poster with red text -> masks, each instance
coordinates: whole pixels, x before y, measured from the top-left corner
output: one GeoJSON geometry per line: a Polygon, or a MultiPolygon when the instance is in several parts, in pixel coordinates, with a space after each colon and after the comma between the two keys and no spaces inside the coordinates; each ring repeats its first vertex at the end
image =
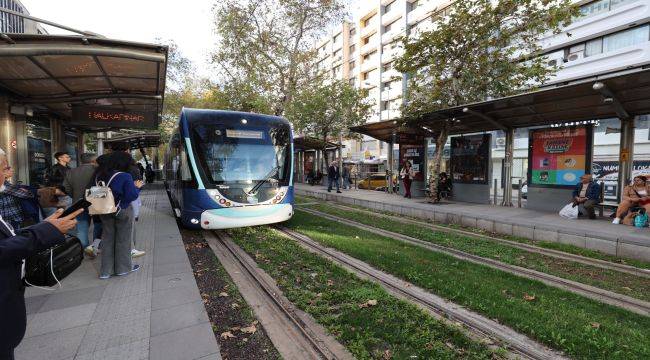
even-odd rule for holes
{"type": "Polygon", "coordinates": [[[530,184],[537,185],[564,186],[572,186],[577,184],[581,176],[587,173],[590,162],[590,145],[591,127],[581,126],[580,127],[541,129],[531,131],[530,138],[530,184]]]}

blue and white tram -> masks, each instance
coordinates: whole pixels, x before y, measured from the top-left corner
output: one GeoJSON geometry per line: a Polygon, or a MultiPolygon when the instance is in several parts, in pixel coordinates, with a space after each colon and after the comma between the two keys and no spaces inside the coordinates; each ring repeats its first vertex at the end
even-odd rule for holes
{"type": "Polygon", "coordinates": [[[251,226],[282,222],[292,218],[294,197],[293,180],[293,139],[292,128],[287,120],[279,117],[239,112],[183,108],[178,125],[173,133],[165,157],[165,184],[174,211],[183,226],[196,229],[220,229],[251,226]]]}

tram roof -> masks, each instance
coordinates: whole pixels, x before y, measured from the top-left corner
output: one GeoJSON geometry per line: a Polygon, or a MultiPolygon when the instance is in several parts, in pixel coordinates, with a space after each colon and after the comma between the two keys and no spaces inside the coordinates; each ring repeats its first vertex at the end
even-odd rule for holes
{"type": "Polygon", "coordinates": [[[430,137],[441,129],[448,120],[455,119],[451,124],[450,134],[459,134],[566,123],[608,118],[622,118],[650,114],[650,70],[648,65],[621,73],[599,75],[572,82],[512,96],[434,111],[412,119],[403,119],[372,123],[350,128],[355,132],[367,135],[386,142],[390,142],[396,133],[396,142],[401,144],[418,143],[425,137],[430,137]]]}
{"type": "Polygon", "coordinates": [[[168,50],[167,46],[131,42],[109,39],[98,36],[72,36],[17,34],[3,34],[0,45],[0,87],[10,94],[12,105],[30,107],[37,111],[47,111],[57,114],[66,122],[86,129],[129,128],[156,128],[162,112],[168,50]],[[89,113],[84,110],[94,111],[89,113]]]}
{"type": "Polygon", "coordinates": [[[288,125],[290,123],[286,119],[278,116],[254,113],[227,110],[207,109],[187,108],[183,108],[182,113],[188,121],[196,121],[206,116],[213,116],[217,115],[226,118],[242,118],[251,119],[255,118],[270,121],[281,122],[288,125]]]}

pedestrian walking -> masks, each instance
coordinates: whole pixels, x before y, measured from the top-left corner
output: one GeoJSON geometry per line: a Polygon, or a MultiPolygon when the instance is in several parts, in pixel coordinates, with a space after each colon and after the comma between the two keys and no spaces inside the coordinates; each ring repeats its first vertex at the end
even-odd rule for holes
{"type": "MultiPolygon", "coordinates": [[[[67,172],[63,184],[66,193],[71,197],[73,202],[83,199],[86,191],[94,182],[95,172],[97,167],[96,154],[92,153],[85,153],[81,155],[81,165],[78,167],[67,172]]],[[[85,250],[86,254],[92,257],[97,255],[89,241],[89,232],[91,221],[91,216],[86,212],[82,212],[77,219],[77,226],[75,230],[75,234],[80,241],[85,250]]]]}
{"type": "Polygon", "coordinates": [[[132,245],[133,210],[131,203],[139,196],[139,190],[143,185],[141,180],[134,181],[129,171],[133,158],[127,153],[118,151],[110,154],[105,160],[101,161],[97,170],[96,180],[104,182],[111,190],[115,200],[115,204],[118,210],[115,214],[100,215],[102,223],[102,245],[100,279],[106,279],[112,276],[123,276],[139,269],[139,265],[133,265],[131,253],[132,245]]]}
{"type": "MultiPolygon", "coordinates": [[[[14,350],[20,343],[25,335],[26,325],[26,311],[24,293],[25,287],[23,281],[23,260],[32,255],[65,242],[64,234],[74,227],[76,223],[75,218],[83,209],[63,218],[59,218],[63,210],[59,210],[55,214],[38,224],[22,229],[15,229],[0,216],[0,359],[14,360],[14,350]]],[[[8,166],[5,152],[0,148],[0,169],[8,166]]],[[[5,172],[0,170],[0,193],[5,190],[5,172]]]]}
{"type": "Polygon", "coordinates": [[[342,171],[342,188],[345,189],[350,189],[350,170],[349,165],[344,165],[342,171]]]}
{"type": "Polygon", "coordinates": [[[332,185],[335,184],[336,186],[336,191],[337,193],[341,193],[339,185],[339,181],[340,175],[338,167],[336,162],[335,161],[330,164],[330,165],[328,169],[328,192],[331,192],[332,189],[332,185]]]}
{"type": "Polygon", "coordinates": [[[406,160],[404,163],[402,168],[400,172],[400,176],[403,180],[405,191],[404,198],[411,198],[411,187],[412,181],[415,177],[415,173],[411,165],[410,161],[406,160]]]}
{"type": "Polygon", "coordinates": [[[28,190],[12,184],[8,181],[13,177],[14,173],[13,168],[7,165],[2,170],[4,174],[4,183],[2,186],[3,191],[0,194],[0,214],[4,220],[10,224],[15,229],[20,229],[22,226],[25,219],[25,216],[22,204],[22,200],[27,200],[34,199],[34,195],[28,190]]]}

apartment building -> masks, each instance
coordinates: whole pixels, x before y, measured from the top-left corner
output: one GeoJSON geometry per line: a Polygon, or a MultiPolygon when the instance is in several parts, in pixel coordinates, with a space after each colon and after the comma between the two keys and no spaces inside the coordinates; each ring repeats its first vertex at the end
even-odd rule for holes
{"type": "MultiPolygon", "coordinates": [[[[353,20],[345,23],[317,45],[322,60],[320,67],[339,79],[346,79],[356,86],[370,90],[368,97],[375,105],[369,123],[399,118],[404,93],[407,85],[405,77],[393,68],[393,61],[402,54],[399,38],[406,35],[415,37],[420,32],[432,29],[434,22],[447,14],[453,1],[445,0],[362,0],[353,12],[353,20]]],[[[543,51],[550,65],[558,65],[560,69],[547,85],[552,86],[607,73],[623,72],[650,65],[650,0],[583,0],[574,2],[579,5],[582,16],[558,34],[550,34],[541,40],[543,51]]],[[[387,159],[387,145],[366,136],[362,141],[351,141],[346,144],[345,156],[354,160],[387,159]]],[[[615,121],[602,120],[596,130],[594,154],[596,158],[615,159],[617,154],[611,153],[618,142],[618,134],[606,134],[606,128],[614,125],[615,121]]],[[[524,176],[527,166],[528,139],[526,131],[521,131],[516,143],[516,153],[515,176],[524,176]]],[[[650,159],[650,142],[648,138],[648,121],[643,116],[637,123],[637,151],[642,159],[650,159]]],[[[499,171],[503,151],[504,135],[497,132],[494,137],[493,153],[495,161],[495,171],[499,171]]]]}
{"type": "MultiPolygon", "coordinates": [[[[4,12],[0,12],[0,33],[15,33],[38,34],[45,34],[46,32],[42,26],[33,21],[24,19],[18,16],[4,12]]],[[[0,0],[0,8],[8,9],[14,12],[29,15],[29,13],[22,3],[18,0],[0,0]]]]}

